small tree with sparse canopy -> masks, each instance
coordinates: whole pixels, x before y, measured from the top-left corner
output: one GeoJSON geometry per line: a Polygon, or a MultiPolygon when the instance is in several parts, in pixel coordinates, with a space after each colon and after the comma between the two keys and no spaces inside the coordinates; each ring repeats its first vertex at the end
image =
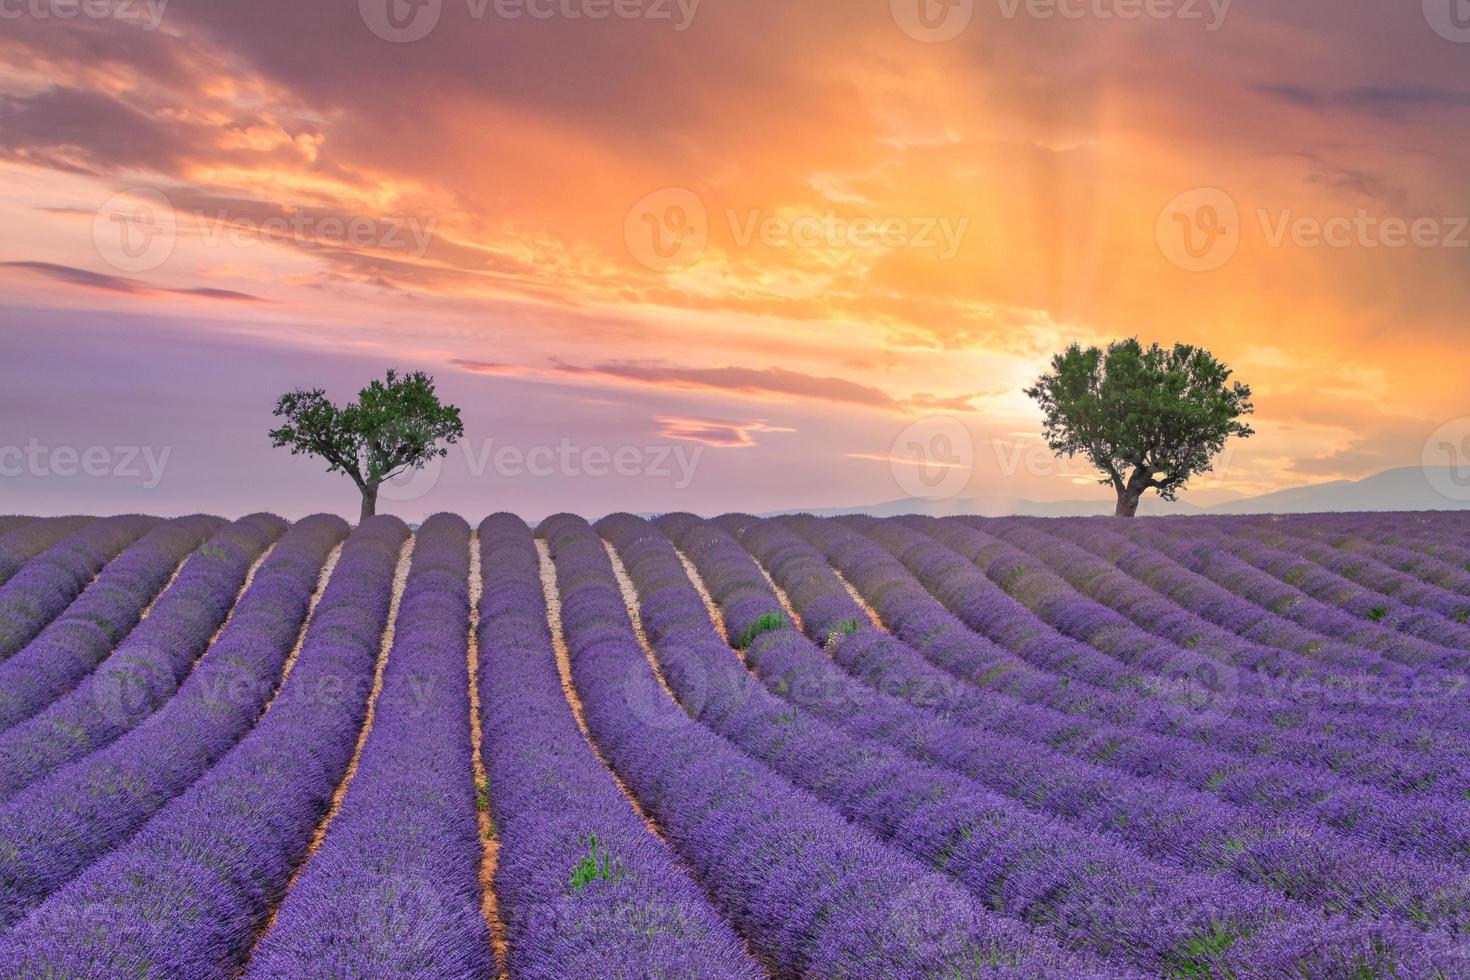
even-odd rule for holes
{"type": "Polygon", "coordinates": [[[1156,343],[1145,349],[1135,338],[1112,343],[1106,351],[1074,344],[1052,359],[1052,370],[1024,392],[1039,403],[1045,414],[1044,433],[1050,449],[1069,458],[1080,453],[1105,475],[1100,483],[1113,485],[1117,495],[1116,516],[1134,517],[1143,494],[1151,487],[1170,502],[1193,475],[1212,470],[1212,462],[1230,436],[1250,437],[1255,431],[1239,419],[1253,411],[1249,386],[1229,380],[1233,372],[1205,349],[1179,343],[1167,350],[1156,343]]]}
{"type": "Polygon", "coordinates": [[[375,514],[379,485],[402,472],[423,467],[431,459],[447,455],[447,447],[464,434],[458,408],[439,402],[432,377],[420,371],[401,375],[389,368],[383,381],[375,380],[359,392],[358,401],[339,408],[326,398],[324,389],[299,389],[280,396],[273,414],[287,421],[269,433],[274,447],[290,446],[292,454],[304,453],[325,459],[329,472],[345,472],[359,488],[362,497],[360,519],[365,520],[375,514]]]}

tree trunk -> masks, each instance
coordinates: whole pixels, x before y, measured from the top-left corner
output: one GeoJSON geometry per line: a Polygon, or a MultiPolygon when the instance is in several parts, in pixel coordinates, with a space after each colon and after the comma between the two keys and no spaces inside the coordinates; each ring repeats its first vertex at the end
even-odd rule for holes
{"type": "Polygon", "coordinates": [[[361,503],[360,522],[365,521],[375,515],[378,490],[378,485],[369,485],[361,487],[362,499],[361,503]]]}
{"type": "Polygon", "coordinates": [[[1134,470],[1126,484],[1117,487],[1117,504],[1114,516],[1130,518],[1135,517],[1142,495],[1152,486],[1152,471],[1142,466],[1138,466],[1134,470]]]}

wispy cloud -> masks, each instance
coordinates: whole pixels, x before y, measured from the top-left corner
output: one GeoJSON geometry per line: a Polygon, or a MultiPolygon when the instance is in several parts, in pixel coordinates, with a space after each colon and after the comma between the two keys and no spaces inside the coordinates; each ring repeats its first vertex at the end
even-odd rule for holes
{"type": "Polygon", "coordinates": [[[721,448],[756,446],[757,442],[751,436],[755,433],[795,433],[797,429],[771,425],[764,420],[748,421],[738,421],[696,416],[659,416],[656,420],[659,425],[659,434],[668,438],[697,442],[721,448]]]}
{"type": "Polygon", "coordinates": [[[1298,107],[1323,110],[1346,110],[1380,115],[1407,112],[1417,109],[1462,108],[1470,107],[1470,91],[1425,85],[1406,85],[1392,86],[1376,85],[1345,88],[1316,88],[1292,84],[1261,85],[1259,90],[1276,99],[1298,107]]]}
{"type": "Polygon", "coordinates": [[[267,301],[257,296],[234,290],[210,287],[177,288],[157,286],[139,280],[102,273],[54,263],[34,261],[0,261],[0,267],[19,269],[85,288],[107,293],[138,296],[178,295],[237,302],[261,303],[267,301]]]}
{"type": "Polygon", "coordinates": [[[972,469],[972,463],[953,462],[940,459],[929,459],[885,453],[860,453],[846,453],[847,458],[861,460],[882,462],[894,465],[901,465],[918,468],[959,469],[972,469]]]}
{"type": "Polygon", "coordinates": [[[778,367],[750,368],[728,366],[710,368],[647,362],[613,361],[581,366],[555,360],[546,368],[459,359],[453,363],[471,372],[557,380],[581,380],[593,383],[621,384],[691,391],[711,391],[762,399],[801,399],[827,402],[902,413],[937,410],[964,412],[978,411],[973,400],[995,392],[978,392],[966,395],[939,396],[923,392],[899,398],[878,388],[838,377],[815,375],[778,367]]]}

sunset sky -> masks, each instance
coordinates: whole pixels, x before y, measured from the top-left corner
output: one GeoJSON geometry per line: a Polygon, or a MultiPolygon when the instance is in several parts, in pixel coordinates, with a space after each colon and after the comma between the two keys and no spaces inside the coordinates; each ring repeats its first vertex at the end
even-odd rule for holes
{"type": "Polygon", "coordinates": [[[958,452],[965,480],[943,492],[1048,499],[1110,496],[1082,465],[1050,466],[1024,388],[1065,343],[1127,337],[1206,344],[1255,389],[1257,435],[1185,496],[1199,503],[1422,463],[1430,433],[1470,413],[1470,18],[1453,18],[1460,0],[1148,0],[250,0],[0,0],[0,446],[31,447],[35,463],[0,479],[0,511],[356,511],[355,490],[315,462],[269,447],[270,405],[288,387],[321,385],[341,401],[389,365],[428,370],[464,413],[468,438],[432,473],[389,494],[382,508],[411,518],[432,511],[764,510],[869,503],[915,494],[912,446],[958,452]],[[98,475],[59,476],[56,449],[97,449],[98,475]],[[514,463],[542,446],[552,473],[514,463]]]}

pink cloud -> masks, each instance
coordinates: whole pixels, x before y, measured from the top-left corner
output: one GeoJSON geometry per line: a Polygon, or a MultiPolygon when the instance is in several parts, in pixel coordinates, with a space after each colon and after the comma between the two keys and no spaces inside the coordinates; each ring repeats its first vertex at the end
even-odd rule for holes
{"type": "Polygon", "coordinates": [[[736,421],[696,416],[660,416],[655,420],[660,424],[659,435],[669,438],[697,442],[716,447],[751,447],[758,444],[751,437],[751,433],[795,433],[797,429],[770,425],[763,420],[751,421],[736,421]]]}

